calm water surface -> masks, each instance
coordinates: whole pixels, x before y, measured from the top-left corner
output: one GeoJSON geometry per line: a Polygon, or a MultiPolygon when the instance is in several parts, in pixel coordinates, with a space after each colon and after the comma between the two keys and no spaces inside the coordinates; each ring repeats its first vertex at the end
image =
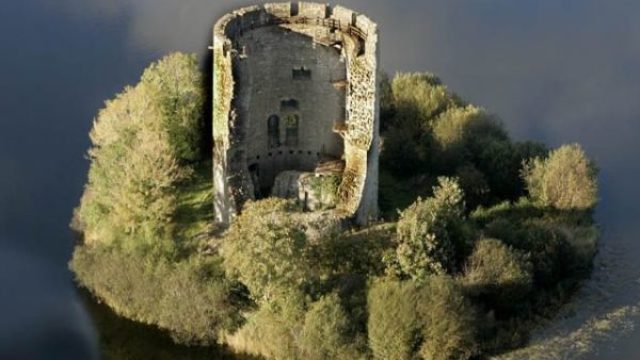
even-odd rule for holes
{"type": "MultiPolygon", "coordinates": [[[[640,256],[640,203],[637,189],[640,183],[640,29],[640,2],[584,0],[494,1],[344,0],[343,4],[367,13],[381,24],[383,67],[388,72],[429,70],[439,75],[454,90],[472,102],[500,115],[515,138],[542,140],[551,145],[579,141],[601,166],[602,201],[596,213],[604,234],[594,276],[558,318],[535,333],[531,347],[502,358],[561,359],[633,359],[640,358],[640,267],[637,260],[640,256]]],[[[91,303],[87,307],[74,289],[66,266],[74,243],[67,224],[82,191],[88,166],[84,158],[93,117],[104,101],[127,84],[135,83],[146,64],[168,52],[178,50],[205,54],[213,21],[227,10],[250,2],[210,0],[7,0],[0,7],[0,329],[0,359],[98,359],[100,344],[106,352],[152,344],[148,358],[179,358],[220,357],[222,353],[209,349],[188,350],[170,345],[162,335],[119,321],[91,303]]]]}

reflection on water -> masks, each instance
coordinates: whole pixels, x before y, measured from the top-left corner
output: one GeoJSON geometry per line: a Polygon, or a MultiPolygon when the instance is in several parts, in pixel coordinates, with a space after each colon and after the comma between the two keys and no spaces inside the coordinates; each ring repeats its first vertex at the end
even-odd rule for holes
{"type": "Polygon", "coordinates": [[[249,360],[253,358],[247,356],[235,355],[220,347],[183,346],[175,344],[167,333],[154,327],[133,322],[118,316],[109,309],[106,305],[98,303],[89,293],[83,290],[77,290],[91,316],[99,333],[99,342],[100,352],[103,360],[145,360],[149,359],[160,360],[203,360],[220,359],[249,360]]]}

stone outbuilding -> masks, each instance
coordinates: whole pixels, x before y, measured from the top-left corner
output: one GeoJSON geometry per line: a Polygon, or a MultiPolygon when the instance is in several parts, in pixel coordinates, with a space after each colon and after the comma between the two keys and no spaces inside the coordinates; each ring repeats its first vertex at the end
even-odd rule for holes
{"type": "Polygon", "coordinates": [[[214,141],[213,158],[215,217],[217,222],[228,225],[246,201],[271,196],[294,198],[301,202],[307,210],[330,210],[339,218],[352,218],[363,226],[378,216],[378,167],[380,147],[379,130],[378,65],[379,58],[377,25],[367,17],[343,7],[306,2],[266,4],[239,9],[224,16],[215,24],[213,45],[214,57],[213,133],[214,141]]]}

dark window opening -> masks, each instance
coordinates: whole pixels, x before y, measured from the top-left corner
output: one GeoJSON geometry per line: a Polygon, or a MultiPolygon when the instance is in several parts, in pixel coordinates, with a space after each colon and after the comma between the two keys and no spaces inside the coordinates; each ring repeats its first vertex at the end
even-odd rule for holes
{"type": "Polygon", "coordinates": [[[285,99],[281,101],[281,111],[294,110],[298,110],[299,108],[299,102],[295,99],[285,99]]]}
{"type": "Polygon", "coordinates": [[[294,153],[293,149],[292,151],[291,149],[289,152],[290,155],[293,155],[294,153]]]}
{"type": "Polygon", "coordinates": [[[269,148],[274,148],[280,146],[280,138],[279,117],[276,115],[271,115],[268,119],[268,142],[269,148]]]}
{"type": "Polygon", "coordinates": [[[286,119],[286,132],[285,145],[288,147],[294,147],[298,146],[298,141],[299,119],[299,115],[289,115],[286,119]]]}
{"type": "Polygon", "coordinates": [[[326,6],[325,17],[326,18],[330,18],[333,14],[333,8],[330,6],[326,6]]]}
{"type": "Polygon", "coordinates": [[[249,166],[249,171],[251,179],[251,180],[254,186],[254,194],[255,198],[261,198],[260,183],[260,174],[259,165],[254,163],[249,166]]]}
{"type": "Polygon", "coordinates": [[[249,166],[249,170],[252,175],[260,176],[259,175],[259,165],[255,163],[249,166]]]}
{"type": "Polygon", "coordinates": [[[299,14],[299,4],[296,2],[292,2],[291,5],[290,10],[290,14],[292,17],[300,15],[299,14]]]}
{"type": "Polygon", "coordinates": [[[360,38],[358,38],[357,55],[359,57],[365,55],[366,49],[366,44],[364,39],[360,38]]]}
{"type": "Polygon", "coordinates": [[[303,66],[301,67],[296,67],[292,69],[292,76],[294,80],[310,80],[311,78],[311,70],[303,66]]]}

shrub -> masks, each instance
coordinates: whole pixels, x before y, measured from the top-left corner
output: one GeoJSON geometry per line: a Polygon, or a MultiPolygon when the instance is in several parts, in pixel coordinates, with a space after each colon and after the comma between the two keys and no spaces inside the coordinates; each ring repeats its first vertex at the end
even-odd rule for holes
{"type": "Polygon", "coordinates": [[[313,303],[305,316],[303,330],[300,338],[302,359],[316,359],[320,360],[329,359],[350,359],[353,357],[345,357],[357,354],[357,350],[350,346],[353,336],[351,329],[350,319],[340,304],[340,298],[335,294],[330,294],[313,303]]]}
{"type": "Polygon", "coordinates": [[[238,278],[250,291],[254,299],[262,301],[272,299],[280,292],[290,289],[299,289],[309,281],[313,270],[309,268],[308,252],[309,248],[306,235],[299,224],[294,221],[290,213],[296,211],[294,203],[286,200],[272,198],[264,200],[245,204],[243,212],[233,223],[222,241],[221,251],[224,258],[224,266],[228,273],[238,278]]]}
{"type": "Polygon", "coordinates": [[[539,220],[532,220],[521,223],[516,231],[509,235],[504,237],[504,241],[515,248],[529,254],[533,267],[533,276],[536,286],[541,287],[549,287],[557,283],[567,275],[567,261],[571,256],[566,240],[563,234],[555,228],[554,224],[547,224],[543,221],[539,220]]]}
{"type": "Polygon", "coordinates": [[[419,353],[423,359],[442,360],[459,360],[468,359],[478,354],[479,349],[477,341],[477,313],[454,280],[446,276],[432,276],[421,291],[422,295],[417,306],[417,313],[422,324],[421,331],[423,342],[419,349],[419,353]]]}
{"type": "Polygon", "coordinates": [[[303,328],[305,312],[305,304],[304,295],[296,291],[288,291],[272,301],[263,302],[256,311],[248,314],[246,322],[238,331],[227,338],[227,342],[231,348],[238,352],[264,357],[270,359],[300,359],[300,352],[298,340],[303,328]]]}
{"type": "Polygon", "coordinates": [[[232,300],[233,284],[226,280],[222,271],[219,258],[206,258],[198,256],[176,263],[155,259],[135,253],[128,253],[116,247],[109,248],[101,247],[90,248],[85,246],[76,248],[70,266],[80,283],[108,305],[119,315],[145,323],[153,324],[170,331],[176,341],[183,343],[198,343],[211,344],[217,341],[221,332],[233,330],[239,323],[239,305],[232,300]]]}
{"type": "Polygon", "coordinates": [[[369,314],[368,327],[369,346],[375,359],[394,360],[410,359],[420,344],[419,323],[416,312],[416,306],[419,296],[416,284],[412,282],[402,282],[385,279],[372,281],[368,294],[368,310],[369,314]]]}
{"type": "Polygon", "coordinates": [[[440,274],[453,271],[456,264],[456,249],[464,239],[457,238],[464,208],[462,191],[456,181],[446,178],[439,178],[439,185],[434,189],[434,196],[425,200],[420,199],[401,213],[397,228],[397,259],[402,270],[414,280],[423,280],[430,274],[440,274]]]}
{"type": "Polygon", "coordinates": [[[469,209],[474,209],[478,206],[486,203],[489,197],[491,191],[487,181],[485,175],[470,164],[466,164],[456,169],[455,175],[465,195],[465,203],[469,209]]]}
{"type": "Polygon", "coordinates": [[[585,210],[593,208],[597,201],[597,170],[594,164],[586,155],[578,144],[563,146],[551,152],[548,158],[544,159],[538,157],[529,162],[522,171],[522,175],[525,180],[530,197],[535,201],[542,205],[564,210],[585,210]]]}
{"type": "Polygon", "coordinates": [[[413,359],[419,354],[423,359],[445,360],[450,359],[467,359],[478,353],[476,334],[477,315],[470,303],[464,296],[459,286],[448,276],[432,276],[420,285],[412,281],[399,281],[388,279],[379,279],[372,282],[368,297],[369,321],[368,325],[369,345],[375,359],[413,359]]]}
{"type": "Polygon", "coordinates": [[[384,224],[358,231],[348,232],[342,233],[336,236],[330,236],[322,240],[318,247],[318,254],[317,259],[321,266],[322,273],[328,275],[351,274],[358,274],[370,276],[374,276],[381,275],[384,271],[384,264],[382,260],[385,251],[391,248],[391,243],[395,233],[395,226],[392,224],[384,224]]]}
{"type": "Polygon", "coordinates": [[[463,283],[472,295],[481,297],[489,306],[501,308],[511,308],[528,295],[532,285],[532,266],[526,254],[511,248],[499,240],[491,239],[482,239],[476,243],[474,251],[467,261],[463,283]]]}
{"type": "Polygon", "coordinates": [[[590,272],[593,265],[593,260],[597,252],[600,233],[595,226],[577,226],[573,227],[565,225],[560,225],[558,229],[563,235],[567,242],[571,253],[568,266],[571,274],[577,278],[585,278],[590,272]]]}

